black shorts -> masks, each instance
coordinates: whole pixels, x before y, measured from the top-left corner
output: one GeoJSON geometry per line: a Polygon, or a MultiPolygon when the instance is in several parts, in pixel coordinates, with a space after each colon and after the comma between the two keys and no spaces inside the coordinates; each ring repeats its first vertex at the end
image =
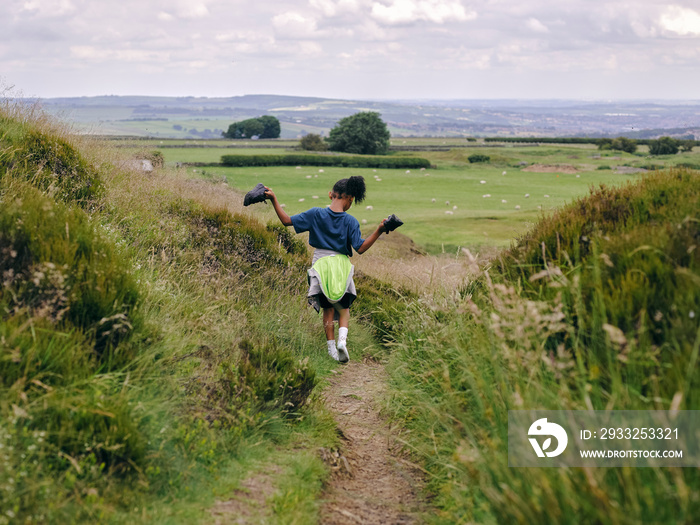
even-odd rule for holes
{"type": "MultiPolygon", "coordinates": [[[[345,293],[345,295],[335,304],[339,304],[341,308],[346,309],[350,307],[356,297],[355,295],[349,293],[345,293]]],[[[319,303],[322,308],[334,308],[334,305],[326,298],[324,294],[318,294],[319,303]]]]}
{"type": "MultiPolygon", "coordinates": [[[[321,293],[309,298],[310,303],[313,299],[317,299],[318,303],[321,308],[334,308],[334,304],[329,301],[324,294],[321,293]]],[[[345,309],[349,308],[356,298],[356,296],[350,293],[346,293],[337,303],[341,308],[345,309]]]]}

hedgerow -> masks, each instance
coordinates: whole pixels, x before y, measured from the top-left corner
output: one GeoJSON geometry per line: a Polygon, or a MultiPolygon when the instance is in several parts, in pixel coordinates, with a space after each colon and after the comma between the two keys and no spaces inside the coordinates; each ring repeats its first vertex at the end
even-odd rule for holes
{"type": "Polygon", "coordinates": [[[408,157],[374,156],[357,156],[291,154],[287,155],[222,155],[220,164],[230,167],[286,166],[295,166],[300,165],[315,166],[390,169],[411,169],[430,168],[432,164],[427,160],[422,158],[408,157]]]}

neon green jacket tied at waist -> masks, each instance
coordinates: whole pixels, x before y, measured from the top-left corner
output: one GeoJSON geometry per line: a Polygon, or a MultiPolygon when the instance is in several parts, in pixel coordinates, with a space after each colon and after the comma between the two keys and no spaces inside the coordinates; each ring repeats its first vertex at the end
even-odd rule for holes
{"type": "Polygon", "coordinates": [[[309,289],[308,296],[313,296],[322,293],[332,304],[338,301],[348,292],[356,296],[353,278],[354,271],[354,267],[347,256],[339,253],[332,254],[318,258],[311,268],[308,270],[309,282],[309,289]]]}

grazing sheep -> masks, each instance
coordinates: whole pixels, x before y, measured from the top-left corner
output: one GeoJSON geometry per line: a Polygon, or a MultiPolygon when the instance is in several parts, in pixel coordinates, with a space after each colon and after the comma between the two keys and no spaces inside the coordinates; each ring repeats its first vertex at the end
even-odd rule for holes
{"type": "Polygon", "coordinates": [[[508,201],[504,199],[503,198],[501,202],[504,204],[508,203],[506,202],[508,201]]]}
{"type": "Polygon", "coordinates": [[[453,215],[453,211],[448,210],[444,212],[446,213],[444,214],[453,215]]]}
{"type": "Polygon", "coordinates": [[[455,204],[453,207],[453,210],[457,210],[458,208],[455,204]]]}
{"type": "Polygon", "coordinates": [[[550,196],[547,194],[544,195],[545,198],[549,198],[550,196]]]}
{"type": "Polygon", "coordinates": [[[516,210],[520,210],[521,206],[520,208],[520,205],[516,205],[515,208],[516,210]]]}
{"type": "Polygon", "coordinates": [[[305,200],[305,198],[301,198],[297,201],[300,202],[304,202],[305,200]]]}
{"type": "Polygon", "coordinates": [[[433,197],[431,200],[432,203],[435,203],[436,201],[435,197],[434,199],[433,197]]]}
{"type": "Polygon", "coordinates": [[[316,199],[320,198],[316,195],[312,196],[312,199],[316,199]]]}
{"type": "Polygon", "coordinates": [[[312,178],[312,176],[310,175],[306,175],[307,180],[308,179],[312,178]]]}
{"type": "Polygon", "coordinates": [[[320,172],[318,173],[324,173],[324,170],[322,169],[317,170],[320,172]]]}
{"type": "Polygon", "coordinates": [[[503,170],[502,175],[506,175],[506,173],[508,172],[504,171],[503,170]]]}
{"type": "Polygon", "coordinates": [[[525,198],[529,198],[530,196],[530,194],[525,194],[524,196],[525,198]]]}
{"type": "Polygon", "coordinates": [[[406,170],[405,174],[406,172],[406,174],[410,174],[410,170],[406,170]]]}
{"type": "Polygon", "coordinates": [[[286,204],[282,203],[284,204],[280,204],[280,207],[285,208],[286,206],[286,204]]]}
{"type": "Polygon", "coordinates": [[[366,219],[362,219],[361,223],[363,224],[367,224],[367,220],[366,219]]]}
{"type": "Polygon", "coordinates": [[[449,206],[450,202],[448,201],[446,201],[445,204],[447,206],[449,206]]]}
{"type": "Polygon", "coordinates": [[[296,169],[301,169],[301,166],[296,166],[296,169]]]}
{"type": "Polygon", "coordinates": [[[369,210],[373,210],[373,206],[371,205],[369,205],[365,207],[367,208],[365,209],[369,210]]]}
{"type": "Polygon", "coordinates": [[[379,178],[374,179],[378,182],[383,181],[381,180],[383,179],[379,178]]]}
{"type": "Polygon", "coordinates": [[[485,184],[487,182],[485,180],[481,180],[480,182],[481,184],[485,184]]]}

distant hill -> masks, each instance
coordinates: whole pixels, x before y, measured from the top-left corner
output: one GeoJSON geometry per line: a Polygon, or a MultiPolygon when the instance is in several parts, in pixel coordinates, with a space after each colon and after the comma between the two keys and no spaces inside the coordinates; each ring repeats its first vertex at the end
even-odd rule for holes
{"type": "Polygon", "coordinates": [[[636,101],[592,102],[557,100],[438,100],[383,101],[349,100],[262,94],[215,98],[201,97],[107,96],[43,99],[38,102],[48,111],[74,123],[80,131],[108,135],[126,135],[177,138],[218,138],[231,122],[264,114],[275,115],[282,123],[282,138],[296,138],[308,133],[327,134],[339,119],[360,111],[380,112],[394,136],[629,136],[649,138],[666,134],[677,136],[700,135],[700,101],[674,102],[636,101]]]}

